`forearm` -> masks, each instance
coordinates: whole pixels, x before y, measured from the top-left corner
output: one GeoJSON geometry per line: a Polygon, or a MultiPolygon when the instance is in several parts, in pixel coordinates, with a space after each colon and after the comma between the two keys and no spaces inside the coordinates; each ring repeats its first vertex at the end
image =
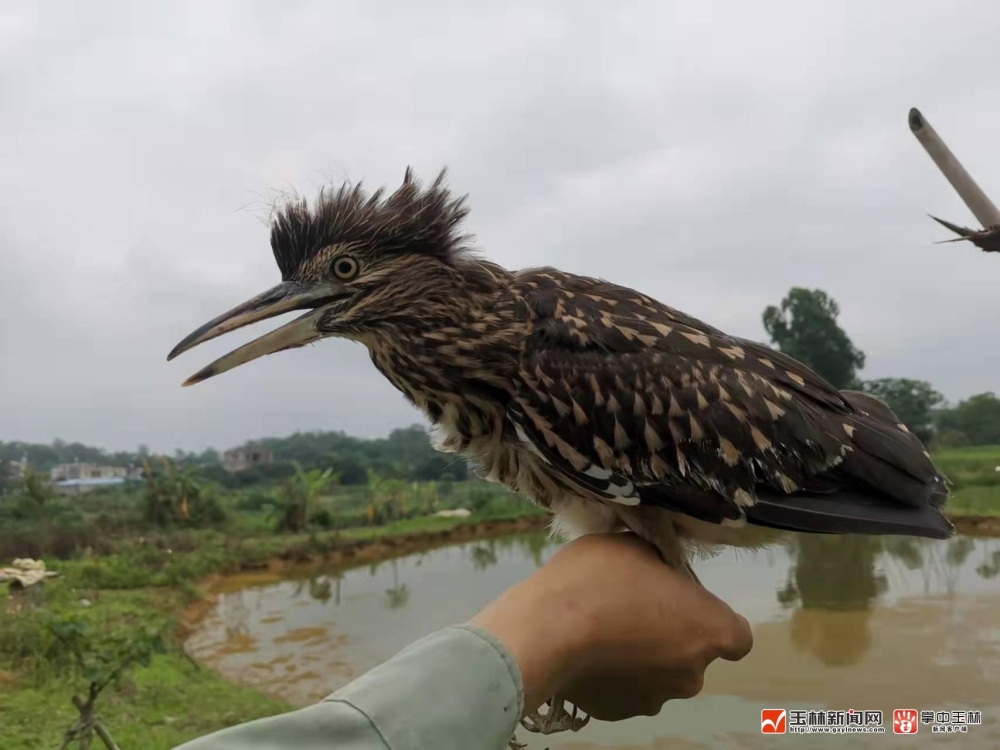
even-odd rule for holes
{"type": "Polygon", "coordinates": [[[317,704],[301,710],[240,725],[188,743],[177,750],[395,750],[414,750],[433,747],[437,750],[467,750],[474,747],[486,750],[504,750],[513,733],[524,703],[520,674],[509,653],[492,634],[472,626],[455,626],[427,636],[317,704]]]}

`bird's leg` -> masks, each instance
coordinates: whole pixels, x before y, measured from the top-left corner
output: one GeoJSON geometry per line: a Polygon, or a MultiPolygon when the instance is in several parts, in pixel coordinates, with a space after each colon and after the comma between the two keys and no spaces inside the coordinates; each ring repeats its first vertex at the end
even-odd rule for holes
{"type": "Polygon", "coordinates": [[[544,714],[537,710],[520,720],[521,725],[528,731],[547,735],[554,733],[566,731],[578,731],[588,724],[590,718],[589,714],[580,718],[578,708],[574,705],[571,713],[566,710],[566,703],[561,697],[557,695],[547,701],[548,709],[544,714]]]}

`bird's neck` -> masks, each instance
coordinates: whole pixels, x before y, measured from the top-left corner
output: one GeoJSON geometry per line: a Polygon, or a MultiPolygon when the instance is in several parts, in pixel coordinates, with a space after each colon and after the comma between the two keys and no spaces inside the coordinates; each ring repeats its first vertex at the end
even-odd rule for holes
{"type": "Polygon", "coordinates": [[[453,315],[413,320],[409,325],[379,331],[364,342],[369,349],[373,362],[387,379],[436,424],[457,414],[473,413],[473,418],[492,422],[496,411],[502,407],[508,396],[520,345],[526,334],[526,320],[519,310],[518,300],[501,293],[484,297],[471,306],[456,308],[453,315]]]}

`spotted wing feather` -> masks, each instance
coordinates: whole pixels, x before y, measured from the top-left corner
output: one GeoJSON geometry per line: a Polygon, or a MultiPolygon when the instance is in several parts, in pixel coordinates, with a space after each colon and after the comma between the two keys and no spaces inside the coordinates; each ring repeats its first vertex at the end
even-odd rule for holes
{"type": "Polygon", "coordinates": [[[866,395],[838,391],[802,364],[757,343],[736,339],[630,289],[542,268],[520,276],[531,329],[520,362],[510,418],[552,465],[577,484],[607,500],[660,505],[712,522],[739,521],[810,531],[947,535],[951,527],[937,509],[948,493],[919,441],[908,433],[886,406],[866,395]]]}

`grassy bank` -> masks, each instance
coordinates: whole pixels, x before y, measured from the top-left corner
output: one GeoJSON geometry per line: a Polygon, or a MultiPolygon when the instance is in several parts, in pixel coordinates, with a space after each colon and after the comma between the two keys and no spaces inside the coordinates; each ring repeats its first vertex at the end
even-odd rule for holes
{"type": "Polygon", "coordinates": [[[976,446],[942,450],[934,453],[935,464],[946,474],[953,485],[953,495],[948,504],[949,513],[958,516],[965,515],[1000,516],[1000,473],[996,470],[1000,465],[1000,446],[976,446]]]}
{"type": "Polygon", "coordinates": [[[58,747],[64,732],[79,716],[69,698],[85,693],[86,681],[78,674],[72,677],[45,657],[54,644],[43,623],[51,613],[74,617],[98,633],[141,627],[164,634],[168,649],[101,696],[97,711],[123,749],[165,750],[190,739],[233,724],[290,709],[284,702],[229,682],[187,659],[179,646],[188,626],[185,615],[199,612],[204,593],[196,583],[214,574],[313,563],[328,565],[348,564],[412,553],[429,547],[542,526],[545,516],[514,507],[509,514],[474,514],[466,519],[420,517],[378,527],[305,535],[276,535],[233,541],[214,531],[195,531],[161,535],[151,539],[135,540],[111,554],[49,563],[62,576],[15,596],[4,589],[0,595],[0,733],[3,750],[38,750],[58,747]]]}
{"type": "Polygon", "coordinates": [[[85,695],[87,682],[72,666],[50,657],[59,644],[45,625],[49,616],[70,617],[95,633],[113,633],[142,628],[162,633],[167,639],[168,652],[156,655],[147,668],[138,670],[104,692],[97,705],[99,715],[122,748],[167,749],[188,739],[232,723],[284,711],[287,706],[270,697],[230,684],[210,670],[201,669],[185,658],[179,648],[174,614],[200,594],[193,585],[150,588],[113,589],[79,585],[81,565],[63,566],[67,577],[49,581],[18,594],[0,593],[0,730],[4,750],[32,750],[59,747],[64,732],[80,715],[69,698],[85,695]]]}
{"type": "MultiPolygon", "coordinates": [[[[107,690],[98,704],[98,713],[122,749],[166,750],[188,740],[224,727],[288,710],[289,706],[281,701],[229,682],[211,670],[198,668],[176,652],[155,657],[148,668],[139,670],[121,687],[107,690]]],[[[68,699],[74,692],[71,685],[60,679],[38,679],[30,672],[0,672],[0,680],[6,680],[0,687],[0,732],[5,750],[50,750],[59,746],[63,733],[78,717],[78,712],[68,699]]],[[[112,595],[93,605],[97,619],[107,618],[109,627],[114,627],[119,616],[112,595]]],[[[144,610],[149,607],[146,597],[140,596],[144,610]]],[[[76,694],[82,694],[82,681],[76,694]]]]}

